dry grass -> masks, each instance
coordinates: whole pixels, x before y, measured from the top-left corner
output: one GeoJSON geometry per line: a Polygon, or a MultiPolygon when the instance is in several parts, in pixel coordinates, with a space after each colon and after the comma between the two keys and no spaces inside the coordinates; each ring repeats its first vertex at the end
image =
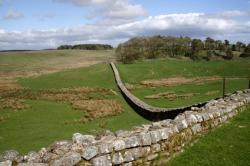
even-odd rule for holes
{"type": "Polygon", "coordinates": [[[191,78],[179,77],[168,78],[156,80],[145,80],[140,82],[141,84],[142,85],[150,87],[168,86],[173,86],[187,84],[200,83],[204,83],[208,81],[212,81],[221,80],[222,78],[217,76],[213,76],[211,77],[195,77],[191,78]]]}
{"type": "Polygon", "coordinates": [[[192,96],[199,94],[197,93],[191,93],[177,94],[173,92],[164,92],[162,93],[161,93],[150,95],[143,97],[146,99],[158,99],[163,98],[169,100],[184,99],[191,97],[194,97],[192,96]]]}
{"type": "Polygon", "coordinates": [[[208,95],[208,96],[218,94],[220,92],[217,90],[213,91],[210,91],[205,94],[208,95]]]}
{"type": "Polygon", "coordinates": [[[0,109],[9,108],[16,110],[20,110],[24,109],[28,107],[25,103],[25,100],[18,99],[14,98],[9,98],[5,99],[0,99],[0,109]]]}
{"type": "Polygon", "coordinates": [[[88,114],[89,117],[90,115],[90,118],[97,118],[111,116],[116,115],[122,112],[123,112],[123,110],[121,104],[115,100],[80,100],[72,102],[72,107],[75,109],[83,110],[87,110],[88,114]]]}
{"type": "Polygon", "coordinates": [[[85,116],[79,120],[76,120],[76,122],[83,122],[94,120],[95,118],[99,118],[104,117],[116,115],[124,111],[120,103],[114,100],[103,100],[102,98],[112,95],[114,95],[112,91],[108,89],[98,88],[80,87],[78,88],[67,88],[59,89],[41,90],[35,91],[28,89],[21,88],[5,89],[7,88],[0,89],[0,109],[5,108],[10,108],[16,110],[21,110],[28,107],[25,103],[25,99],[38,100],[58,101],[63,102],[69,102],[73,109],[81,110],[85,110],[85,116]]]}

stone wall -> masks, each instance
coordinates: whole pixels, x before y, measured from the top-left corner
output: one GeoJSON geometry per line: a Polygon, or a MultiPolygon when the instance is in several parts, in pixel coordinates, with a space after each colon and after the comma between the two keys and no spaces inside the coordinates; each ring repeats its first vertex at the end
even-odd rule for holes
{"type": "Polygon", "coordinates": [[[192,105],[187,107],[171,108],[164,108],[156,107],[149,105],[138,98],[131,93],[129,91],[125,86],[121,79],[118,71],[114,63],[112,61],[110,64],[112,68],[115,78],[117,85],[121,92],[123,96],[130,105],[132,107],[133,107],[136,112],[145,118],[150,120],[152,121],[156,121],[165,119],[170,118],[172,119],[180,113],[184,112],[184,111],[192,109],[190,108],[192,107],[200,107],[205,105],[207,103],[200,103],[192,105]]]}
{"type": "Polygon", "coordinates": [[[104,132],[94,136],[92,135],[83,135],[79,133],[74,133],[72,140],[57,141],[47,148],[43,148],[37,152],[31,152],[24,156],[19,155],[17,151],[13,150],[7,151],[2,154],[0,158],[0,166],[7,166],[13,165],[24,166],[46,166],[50,165],[55,166],[88,165],[101,166],[122,165],[126,166],[137,165],[155,165],[159,164],[157,159],[168,159],[176,153],[181,151],[184,146],[199,135],[222,124],[234,116],[241,111],[246,110],[250,103],[250,89],[246,90],[240,91],[220,99],[210,101],[202,107],[189,110],[176,116],[174,120],[169,119],[135,127],[130,131],[125,131],[119,130],[114,133],[109,131],[104,132]]]}

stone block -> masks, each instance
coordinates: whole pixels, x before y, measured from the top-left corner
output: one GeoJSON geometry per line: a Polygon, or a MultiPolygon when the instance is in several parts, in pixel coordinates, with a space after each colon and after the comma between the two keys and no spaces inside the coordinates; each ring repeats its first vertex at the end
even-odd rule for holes
{"type": "Polygon", "coordinates": [[[92,165],[95,166],[112,166],[111,158],[110,155],[103,155],[105,156],[100,156],[95,158],[91,160],[92,165]]]}
{"type": "Polygon", "coordinates": [[[136,147],[140,145],[139,138],[137,136],[133,136],[131,137],[125,138],[125,147],[127,148],[136,147]]]}
{"type": "Polygon", "coordinates": [[[92,135],[83,135],[79,133],[74,133],[72,138],[73,142],[78,144],[87,145],[95,142],[95,137],[92,135]]]}
{"type": "Polygon", "coordinates": [[[146,146],[147,145],[151,145],[151,137],[150,133],[143,133],[139,135],[139,138],[141,142],[141,145],[146,146]]]}
{"type": "Polygon", "coordinates": [[[82,153],[82,157],[87,160],[89,160],[96,156],[98,153],[98,148],[95,146],[88,146],[84,148],[82,153]]]}
{"type": "Polygon", "coordinates": [[[119,151],[125,149],[126,148],[125,141],[121,139],[117,140],[116,139],[113,143],[114,149],[115,151],[119,151]]]}
{"type": "Polygon", "coordinates": [[[59,159],[54,161],[51,165],[52,166],[73,166],[77,164],[81,161],[81,155],[79,153],[73,152],[69,152],[59,159]]]}
{"type": "Polygon", "coordinates": [[[151,137],[151,141],[152,143],[156,143],[160,141],[161,140],[161,136],[159,131],[157,130],[155,131],[151,131],[150,133],[151,137]]]}
{"type": "Polygon", "coordinates": [[[100,153],[102,154],[111,153],[113,150],[113,143],[109,143],[105,142],[100,144],[99,143],[98,148],[100,153]]]}
{"type": "Polygon", "coordinates": [[[112,157],[112,162],[114,165],[118,165],[124,162],[124,159],[121,153],[119,152],[117,153],[115,153],[112,157]]]}

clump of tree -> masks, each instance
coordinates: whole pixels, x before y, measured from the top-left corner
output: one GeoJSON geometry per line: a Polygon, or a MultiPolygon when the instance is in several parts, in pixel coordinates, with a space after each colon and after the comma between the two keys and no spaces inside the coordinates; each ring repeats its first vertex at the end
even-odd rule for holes
{"type": "Polygon", "coordinates": [[[133,38],[126,42],[121,44],[117,46],[116,52],[120,60],[125,63],[130,63],[135,60],[143,58],[150,59],[161,57],[167,57],[167,56],[171,57],[184,56],[188,54],[191,54],[191,42],[192,42],[191,38],[187,37],[180,37],[180,38],[169,36],[154,36],[152,37],[139,37],[133,38]]]}
{"type": "Polygon", "coordinates": [[[107,50],[112,49],[114,48],[110,45],[104,44],[79,44],[75,45],[62,45],[57,48],[59,50],[70,49],[74,49],[89,50],[107,50]]]}
{"type": "Polygon", "coordinates": [[[131,39],[126,42],[119,45],[116,50],[116,53],[120,61],[124,63],[130,63],[135,60],[142,59],[151,59],[161,57],[172,57],[177,58],[188,57],[194,60],[206,60],[208,61],[212,59],[224,59],[228,60],[233,59],[234,55],[233,51],[243,51],[245,48],[245,44],[241,42],[237,42],[236,44],[232,44],[227,40],[223,41],[219,40],[215,40],[209,37],[208,37],[203,41],[199,39],[192,39],[188,37],[158,36],[149,36],[144,37],[136,37],[131,39]]]}
{"type": "Polygon", "coordinates": [[[244,50],[244,52],[239,56],[242,57],[250,57],[250,44],[248,44],[244,50]]]}

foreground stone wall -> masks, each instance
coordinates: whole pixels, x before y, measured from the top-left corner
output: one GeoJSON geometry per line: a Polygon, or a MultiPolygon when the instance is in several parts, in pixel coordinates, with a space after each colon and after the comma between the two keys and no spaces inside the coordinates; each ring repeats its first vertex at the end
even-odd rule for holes
{"type": "Polygon", "coordinates": [[[178,115],[178,114],[190,109],[192,108],[190,107],[200,107],[205,105],[207,103],[200,103],[192,105],[187,107],[171,108],[166,108],[156,107],[149,105],[138,98],[131,93],[129,91],[124,84],[121,79],[118,71],[114,63],[112,61],[110,64],[112,68],[115,78],[117,85],[125,99],[129,103],[131,107],[133,107],[136,112],[145,118],[150,120],[152,121],[156,121],[165,119],[170,118],[172,119],[178,115]]]}
{"type": "Polygon", "coordinates": [[[240,91],[220,99],[210,101],[204,106],[200,108],[194,108],[178,115],[174,120],[168,119],[150,124],[139,126],[130,131],[124,131],[120,130],[114,133],[107,131],[94,136],[92,135],[83,135],[79,133],[74,133],[72,140],[57,141],[47,148],[43,148],[37,152],[30,152],[24,156],[19,155],[17,151],[13,150],[4,152],[0,157],[0,166],[7,166],[13,165],[24,166],[46,166],[50,165],[55,166],[88,165],[101,166],[122,165],[126,166],[137,165],[156,165],[163,159],[168,159],[176,153],[182,150],[183,146],[192,140],[198,135],[207,131],[227,121],[241,111],[246,110],[250,103],[250,89],[246,90],[240,91]],[[160,158],[161,156],[161,160],[156,160],[160,158]]]}

